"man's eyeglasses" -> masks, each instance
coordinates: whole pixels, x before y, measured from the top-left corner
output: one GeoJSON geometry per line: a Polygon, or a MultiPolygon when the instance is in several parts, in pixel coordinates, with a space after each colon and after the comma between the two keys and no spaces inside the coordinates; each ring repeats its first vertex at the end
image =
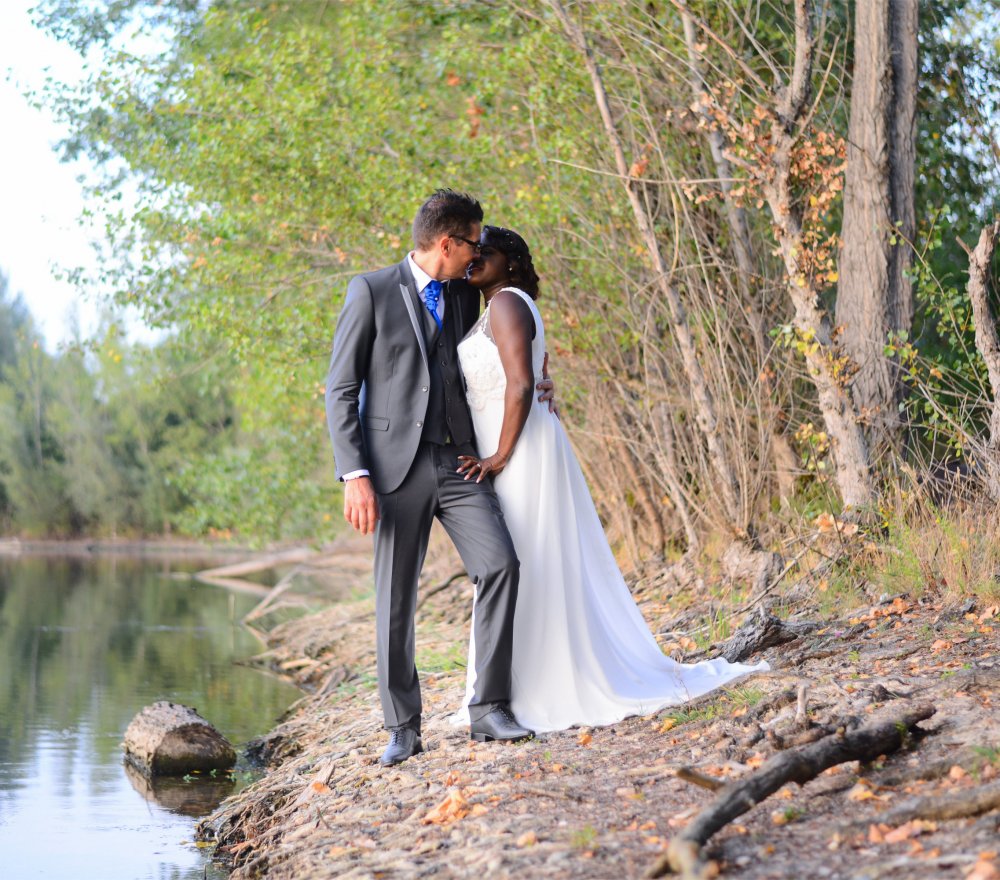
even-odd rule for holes
{"type": "Polygon", "coordinates": [[[462,242],[469,246],[475,253],[479,253],[481,249],[481,245],[479,242],[470,240],[458,235],[452,235],[451,238],[462,242]]]}

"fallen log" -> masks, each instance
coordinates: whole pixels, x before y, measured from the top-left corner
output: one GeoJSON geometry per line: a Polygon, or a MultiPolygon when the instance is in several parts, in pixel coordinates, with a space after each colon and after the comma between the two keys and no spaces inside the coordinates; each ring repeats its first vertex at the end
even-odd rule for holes
{"type": "Polygon", "coordinates": [[[134,717],[126,730],[123,745],[127,761],[148,776],[179,776],[194,771],[226,770],[235,764],[236,754],[232,746],[214,727],[191,708],[166,701],[159,701],[144,708],[134,717]]]}
{"type": "Polygon", "coordinates": [[[853,760],[869,761],[900,748],[910,736],[910,729],[919,722],[932,716],[936,710],[929,704],[917,704],[904,712],[850,731],[842,729],[820,741],[783,752],[771,758],[752,774],[728,784],[720,790],[714,802],[693,819],[683,832],[672,840],[667,850],[647,872],[646,877],[660,877],[672,871],[681,874],[684,880],[704,880],[711,872],[701,858],[701,849],[717,831],[790,782],[802,784],[814,778],[830,767],[853,760]]]}

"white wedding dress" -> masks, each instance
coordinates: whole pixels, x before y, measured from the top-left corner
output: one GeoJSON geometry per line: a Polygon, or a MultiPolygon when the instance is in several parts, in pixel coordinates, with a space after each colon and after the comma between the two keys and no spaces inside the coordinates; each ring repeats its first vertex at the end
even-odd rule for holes
{"type": "MultiPolygon", "coordinates": [[[[515,615],[511,709],[519,722],[539,732],[565,729],[577,725],[599,726],[682,703],[751,672],[769,669],[765,662],[752,667],[719,659],[682,665],[663,654],[636,605],[612,555],[584,477],[560,420],[536,399],[507,466],[494,482],[521,566],[515,615]]],[[[497,349],[489,333],[489,306],[458,349],[480,454],[485,457],[496,452],[504,411],[505,375],[497,349]]],[[[531,297],[519,289],[508,287],[526,302],[536,322],[532,354],[536,383],[541,377],[545,343],[542,319],[531,297]]],[[[463,709],[453,719],[457,724],[468,720],[467,706],[473,692],[475,644],[470,642],[467,690],[463,709]]]]}

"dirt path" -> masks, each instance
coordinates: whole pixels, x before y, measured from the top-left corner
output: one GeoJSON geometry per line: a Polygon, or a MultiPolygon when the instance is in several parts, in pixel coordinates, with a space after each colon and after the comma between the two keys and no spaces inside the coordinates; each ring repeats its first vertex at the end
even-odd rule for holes
{"type": "MultiPolygon", "coordinates": [[[[456,583],[430,597],[418,614],[418,656],[425,696],[425,753],[394,769],[376,764],[385,740],[373,677],[373,617],[370,599],[358,600],[276,628],[263,662],[314,690],[257,749],[271,772],[221,808],[201,826],[239,878],[525,877],[631,878],[644,876],[676,834],[716,796],[675,776],[682,765],[727,782],[751,773],[777,751],[809,736],[807,727],[861,723],[897,712],[908,703],[931,702],[937,711],[902,750],[867,765],[840,764],[803,786],[786,786],[719,832],[707,845],[708,873],[744,878],[999,878],[997,808],[966,818],[885,822],[891,811],[924,797],[923,806],[976,790],[987,794],[1000,780],[1000,726],[994,702],[1000,679],[997,608],[900,597],[855,612],[848,620],[827,622],[792,643],[763,652],[773,669],[680,708],[594,730],[570,730],[516,745],[474,744],[447,719],[460,702],[471,585],[456,583]]],[[[692,595],[654,576],[636,589],[644,613],[664,642],[695,643],[682,633],[700,607],[692,595]]]]}

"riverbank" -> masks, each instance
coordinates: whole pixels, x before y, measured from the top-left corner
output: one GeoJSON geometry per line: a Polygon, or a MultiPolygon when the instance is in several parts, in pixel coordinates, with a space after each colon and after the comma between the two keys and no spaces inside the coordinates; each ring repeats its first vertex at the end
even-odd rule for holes
{"type": "MultiPolygon", "coordinates": [[[[900,717],[916,704],[932,704],[933,716],[904,732],[902,747],[872,761],[843,761],[799,786],[789,783],[718,831],[705,848],[705,873],[744,878],[839,877],[995,877],[1000,748],[996,606],[935,596],[896,595],[826,620],[800,589],[774,596],[787,620],[809,621],[793,641],[755,654],[773,668],[687,705],[601,729],[565,731],[518,745],[471,744],[464,729],[448,722],[464,689],[464,657],[472,585],[452,578],[455,563],[440,546],[427,567],[418,616],[418,659],[425,701],[425,753],[389,770],[376,763],[385,741],[374,683],[373,607],[370,595],[349,596],[314,615],[283,621],[267,633],[268,651],[256,660],[310,691],[253,751],[269,768],[264,778],[225,804],[200,826],[236,879],[262,877],[307,880],[337,877],[639,877],[656,865],[674,839],[720,794],[701,787],[757,779],[761,765],[878,721],[900,717]],[[940,806],[953,801],[966,816],[945,818],[940,806]]],[[[699,625],[728,616],[740,599],[718,584],[678,583],[667,570],[651,570],[632,585],[644,615],[667,651],[689,661],[714,654],[722,628],[699,625]]],[[[362,572],[367,550],[356,544],[334,568],[362,572]]]]}
{"type": "Polygon", "coordinates": [[[187,539],[161,538],[145,538],[139,539],[119,538],[30,539],[13,537],[0,538],[0,555],[10,556],[23,555],[84,556],[116,554],[139,557],[148,556],[186,556],[199,558],[212,557],[244,557],[254,552],[249,546],[226,542],[210,542],[187,539]]]}

